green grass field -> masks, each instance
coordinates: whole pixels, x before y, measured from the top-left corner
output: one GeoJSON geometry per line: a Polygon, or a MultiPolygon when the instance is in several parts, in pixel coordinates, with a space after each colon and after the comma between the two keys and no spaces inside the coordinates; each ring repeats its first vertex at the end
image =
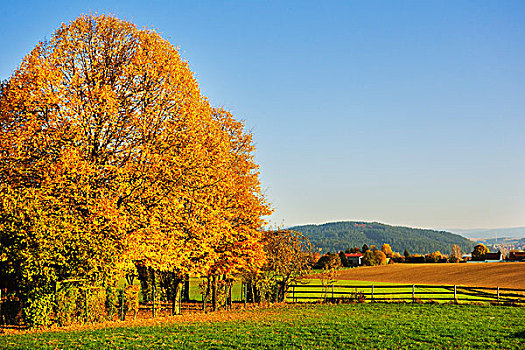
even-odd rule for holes
{"type": "MultiPolygon", "coordinates": [[[[386,282],[352,281],[351,280],[338,280],[333,284],[345,286],[357,286],[357,288],[334,288],[334,292],[333,296],[336,298],[343,298],[349,295],[345,295],[339,292],[352,292],[359,291],[370,294],[371,290],[370,286],[374,285],[375,298],[397,301],[402,299],[409,301],[412,297],[412,287],[405,284],[399,284],[399,288],[382,288],[382,286],[393,286],[397,284],[386,282]],[[403,293],[401,296],[397,293],[403,293]]],[[[295,289],[294,295],[300,297],[297,301],[309,302],[324,299],[324,293],[320,287],[310,287],[321,285],[321,280],[317,279],[303,279],[301,287],[295,289]]],[[[422,287],[417,287],[415,295],[417,299],[426,300],[433,300],[439,302],[449,302],[453,300],[453,287],[444,288],[422,287]]],[[[460,302],[494,300],[495,295],[495,291],[489,291],[479,292],[466,290],[458,286],[457,291],[457,297],[460,302]],[[486,297],[492,293],[492,299],[486,297]]],[[[199,278],[190,278],[190,300],[202,301],[201,289],[199,285],[203,280],[199,278]]],[[[234,282],[232,289],[232,297],[234,301],[242,301],[241,282],[238,280],[234,282]]],[[[332,289],[328,288],[326,298],[332,298],[332,289]]],[[[292,302],[292,292],[291,288],[289,294],[286,300],[292,302]]],[[[501,292],[501,300],[505,301],[506,292],[501,292]]],[[[371,301],[371,296],[367,295],[367,301],[371,301]]],[[[522,299],[525,300],[525,294],[522,299]]]]}
{"type": "Polygon", "coordinates": [[[0,348],[5,349],[248,349],[394,349],[398,348],[415,349],[449,349],[454,348],[467,349],[519,349],[525,342],[524,308],[469,305],[388,304],[377,303],[332,305],[320,304],[278,306],[266,309],[237,311],[232,314],[223,312],[216,314],[212,323],[207,315],[201,315],[202,321],[198,316],[191,321],[183,321],[183,316],[172,317],[169,322],[155,325],[62,332],[50,332],[0,336],[0,348]]]}

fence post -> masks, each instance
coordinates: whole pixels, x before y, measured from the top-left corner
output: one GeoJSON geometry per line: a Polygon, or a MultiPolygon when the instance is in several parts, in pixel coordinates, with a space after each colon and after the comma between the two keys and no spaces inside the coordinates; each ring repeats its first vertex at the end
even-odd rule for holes
{"type": "Polygon", "coordinates": [[[415,302],[415,286],[413,283],[412,288],[412,301],[415,302]]]}
{"type": "Polygon", "coordinates": [[[293,285],[292,288],[292,303],[293,303],[297,302],[295,300],[295,285],[293,285]]]}
{"type": "Polygon", "coordinates": [[[331,287],[332,291],[331,289],[332,298],[332,302],[334,302],[334,286],[333,282],[331,287]]]}
{"type": "Polygon", "coordinates": [[[371,297],[373,303],[374,301],[374,285],[372,285],[371,288],[371,297]]]}
{"type": "Polygon", "coordinates": [[[499,303],[500,299],[500,290],[498,285],[497,287],[497,300],[499,303]]]}
{"type": "Polygon", "coordinates": [[[454,301],[457,301],[457,294],[456,285],[454,285],[454,301]]]}

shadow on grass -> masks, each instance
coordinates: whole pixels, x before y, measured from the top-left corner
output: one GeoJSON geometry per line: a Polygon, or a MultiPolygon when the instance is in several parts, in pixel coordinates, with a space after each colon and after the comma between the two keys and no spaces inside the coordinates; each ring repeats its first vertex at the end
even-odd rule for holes
{"type": "Polygon", "coordinates": [[[516,338],[525,339],[525,330],[522,330],[522,331],[515,333],[514,332],[514,337],[516,338]]]}

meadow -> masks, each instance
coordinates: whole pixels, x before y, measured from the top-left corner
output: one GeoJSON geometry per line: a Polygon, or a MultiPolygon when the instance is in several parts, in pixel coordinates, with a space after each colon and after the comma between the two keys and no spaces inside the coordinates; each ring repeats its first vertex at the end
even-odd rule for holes
{"type": "MultiPolygon", "coordinates": [[[[397,264],[380,266],[345,269],[339,271],[333,284],[346,287],[334,289],[334,297],[343,298],[349,296],[338,292],[363,292],[367,294],[367,300],[370,301],[371,285],[375,287],[376,298],[382,298],[387,300],[410,299],[412,295],[412,284],[419,285],[415,290],[415,296],[419,299],[431,299],[447,302],[453,299],[453,285],[457,285],[457,295],[459,301],[473,301],[494,300],[496,296],[496,290],[473,290],[468,287],[503,288],[516,288],[525,290],[525,263],[484,263],[482,264],[397,264]]],[[[299,297],[296,301],[313,301],[324,298],[324,294],[319,286],[323,283],[318,277],[319,269],[302,280],[301,287],[295,289],[295,296],[299,297]]],[[[201,279],[194,278],[190,279],[190,299],[198,301],[202,299],[199,286],[201,279]]],[[[501,291],[502,301],[514,299],[521,294],[520,299],[525,300],[524,292],[501,291]]],[[[232,295],[234,301],[242,301],[241,283],[237,281],[233,284],[232,295]]],[[[291,289],[286,301],[293,302],[291,289]]],[[[326,297],[332,297],[332,290],[329,286],[326,297]]]]}
{"type": "Polygon", "coordinates": [[[299,348],[310,349],[372,349],[376,348],[435,349],[467,348],[476,349],[519,349],[525,340],[525,327],[522,322],[525,315],[525,309],[516,307],[442,304],[438,305],[395,303],[366,303],[333,305],[327,304],[277,305],[267,308],[205,314],[177,316],[166,318],[100,326],[86,326],[86,328],[0,336],[0,348],[5,349],[227,349],[295,349],[299,348]]]}

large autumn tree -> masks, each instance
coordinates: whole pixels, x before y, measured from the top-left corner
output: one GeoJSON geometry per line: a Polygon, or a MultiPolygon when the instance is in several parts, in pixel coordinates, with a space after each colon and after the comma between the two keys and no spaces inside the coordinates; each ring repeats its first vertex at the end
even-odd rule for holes
{"type": "Polygon", "coordinates": [[[260,194],[257,166],[254,162],[251,135],[226,111],[212,108],[200,91],[195,77],[174,47],[152,30],[139,30],[132,24],[110,16],[82,16],[60,27],[49,41],[39,43],[2,87],[0,110],[0,256],[13,277],[23,282],[25,288],[33,291],[49,287],[51,282],[71,277],[80,277],[93,283],[106,284],[115,280],[115,274],[136,260],[154,270],[171,272],[178,280],[190,273],[224,273],[233,269],[234,264],[262,264],[259,257],[264,257],[260,237],[261,215],[269,214],[269,207],[260,194]]]}

